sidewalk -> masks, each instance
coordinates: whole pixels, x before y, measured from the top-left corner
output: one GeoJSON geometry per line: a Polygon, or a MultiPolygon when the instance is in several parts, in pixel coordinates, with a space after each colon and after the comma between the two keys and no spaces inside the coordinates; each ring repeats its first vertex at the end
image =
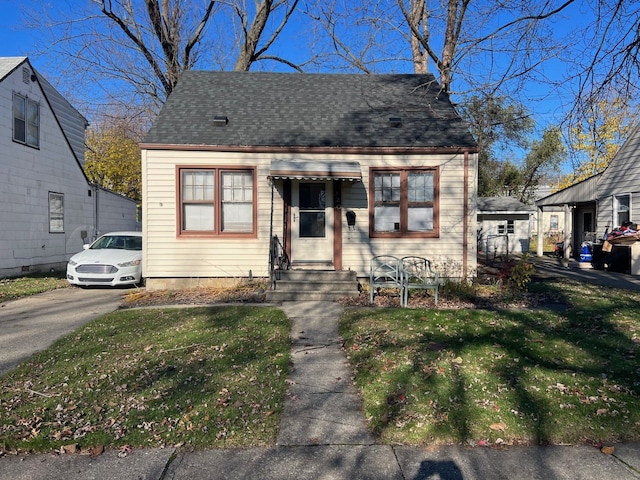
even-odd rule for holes
{"type": "Polygon", "coordinates": [[[640,479],[640,444],[616,444],[614,455],[605,455],[595,448],[587,446],[512,447],[503,449],[455,446],[421,448],[383,445],[376,445],[367,430],[360,400],[351,381],[350,369],[337,332],[337,320],[342,310],[338,304],[321,302],[284,303],[282,308],[292,321],[292,353],[293,367],[276,447],[262,448],[181,452],[171,448],[135,450],[122,459],[113,450],[94,458],[76,455],[59,456],[41,455],[22,457],[0,457],[0,479],[29,480],[67,479],[71,480],[104,479],[190,480],[247,479],[380,479],[399,480],[438,479],[445,480],[498,479],[640,479]]]}

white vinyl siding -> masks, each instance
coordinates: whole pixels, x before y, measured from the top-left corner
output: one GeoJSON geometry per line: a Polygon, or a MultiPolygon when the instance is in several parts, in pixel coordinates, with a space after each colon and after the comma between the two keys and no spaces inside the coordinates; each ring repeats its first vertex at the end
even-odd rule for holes
{"type": "MultiPolygon", "coordinates": [[[[142,171],[146,194],[142,202],[143,248],[143,270],[147,278],[241,278],[250,275],[263,277],[268,275],[269,221],[271,198],[271,188],[265,180],[269,173],[270,155],[245,155],[230,153],[143,150],[142,171]],[[178,175],[183,164],[187,170],[210,169],[212,165],[221,172],[249,172],[251,167],[252,176],[256,181],[256,198],[251,198],[258,212],[257,221],[252,234],[227,232],[229,235],[178,235],[178,192],[176,188],[179,183],[178,175]]],[[[274,215],[278,220],[282,218],[282,203],[276,203],[274,215]]]]}
{"type": "MultiPolygon", "coordinates": [[[[43,78],[23,83],[23,65],[29,65],[25,60],[18,60],[7,68],[8,73],[0,82],[0,152],[0,189],[7,200],[0,203],[0,277],[18,275],[24,272],[46,271],[64,268],[70,256],[82,250],[83,244],[93,239],[99,231],[136,230],[136,203],[121,196],[96,188],[88,183],[63,131],[56,115],[40,87],[43,78]],[[39,105],[37,117],[32,116],[32,126],[38,126],[38,148],[26,148],[24,144],[13,139],[13,121],[14,93],[39,105]],[[50,192],[63,196],[63,211],[51,209],[50,192]]],[[[83,144],[84,120],[76,111],[74,118],[78,121],[74,128],[79,144],[83,144]]],[[[0,60],[0,70],[10,62],[15,62],[14,58],[0,60]]],[[[25,109],[25,143],[27,138],[28,109],[25,109]]]]}

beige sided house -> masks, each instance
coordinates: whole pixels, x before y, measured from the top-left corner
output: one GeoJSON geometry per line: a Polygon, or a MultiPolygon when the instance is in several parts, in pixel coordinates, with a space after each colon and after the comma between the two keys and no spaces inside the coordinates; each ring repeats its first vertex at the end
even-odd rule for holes
{"type": "Polygon", "coordinates": [[[476,274],[476,216],[477,144],[432,75],[354,75],[187,71],[159,114],[142,145],[144,268],[148,289],[206,284],[250,277],[271,277],[274,289],[284,270],[303,271],[301,278],[291,277],[294,284],[307,282],[316,271],[331,272],[338,286],[341,271],[354,280],[368,278],[370,259],[376,255],[418,255],[430,258],[443,276],[462,278],[476,274]]]}

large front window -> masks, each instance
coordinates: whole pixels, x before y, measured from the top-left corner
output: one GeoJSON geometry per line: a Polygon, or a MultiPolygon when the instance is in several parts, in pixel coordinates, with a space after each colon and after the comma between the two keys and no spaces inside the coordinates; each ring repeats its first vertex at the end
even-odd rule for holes
{"type": "Polygon", "coordinates": [[[370,231],[371,236],[404,236],[433,237],[438,235],[438,213],[437,204],[438,174],[437,169],[371,169],[371,187],[372,197],[370,231]]]}
{"type": "Polygon", "coordinates": [[[179,234],[184,235],[218,235],[255,234],[255,173],[253,169],[215,168],[179,168],[180,183],[179,200],[179,234]]]}

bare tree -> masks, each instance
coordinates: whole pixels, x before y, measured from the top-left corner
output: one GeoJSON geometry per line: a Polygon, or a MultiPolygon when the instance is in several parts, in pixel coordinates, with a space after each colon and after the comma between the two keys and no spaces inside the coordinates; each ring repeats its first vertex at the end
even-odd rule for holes
{"type": "Polygon", "coordinates": [[[594,19],[586,28],[590,35],[583,37],[582,50],[577,52],[576,57],[584,60],[575,67],[575,77],[578,81],[577,101],[569,122],[575,124],[590,119],[598,104],[609,101],[613,91],[618,98],[636,105],[639,91],[638,81],[640,77],[640,2],[623,0],[599,0],[589,3],[594,19]]]}
{"type": "Polygon", "coordinates": [[[284,63],[297,70],[301,70],[298,66],[280,57],[266,55],[267,50],[273,44],[284,27],[290,19],[298,4],[299,0],[283,0],[275,2],[272,0],[261,0],[260,3],[256,3],[256,12],[250,26],[248,26],[248,17],[245,10],[240,9],[236,5],[235,10],[242,26],[243,36],[243,42],[235,66],[235,71],[248,71],[254,62],[263,59],[269,59],[284,63]],[[282,19],[279,25],[273,31],[270,36],[266,41],[262,38],[266,26],[272,12],[283,8],[285,11],[282,19]],[[258,48],[259,42],[263,45],[258,48]]]}
{"type": "Polygon", "coordinates": [[[423,62],[422,56],[426,54],[438,71],[442,88],[447,93],[451,92],[454,75],[465,75],[464,80],[473,90],[496,91],[503,82],[525,75],[550,55],[553,46],[546,41],[550,37],[541,22],[563,11],[575,0],[567,0],[555,6],[553,1],[530,1],[508,0],[500,2],[490,2],[474,0],[446,0],[444,9],[428,9],[427,0],[396,0],[410,32],[414,63],[420,66],[423,62]],[[471,62],[477,62],[474,69],[465,69],[471,62]],[[422,49],[415,49],[417,43],[422,49]],[[505,65],[499,68],[498,63],[505,65]]]}
{"type": "Polygon", "coordinates": [[[256,61],[267,60],[284,63],[295,69],[295,64],[277,56],[266,55],[295,11],[299,0],[258,0],[248,8],[242,0],[215,1],[211,0],[92,0],[83,7],[47,9],[44,4],[41,11],[32,11],[30,15],[33,27],[41,30],[45,24],[47,40],[47,57],[55,56],[60,73],[76,80],[75,90],[78,83],[88,85],[89,95],[84,94],[87,101],[96,105],[96,99],[105,99],[106,104],[119,103],[137,107],[148,116],[153,116],[177,84],[183,72],[193,68],[249,70],[256,61]]]}
{"type": "Polygon", "coordinates": [[[537,68],[548,59],[556,58],[566,47],[567,39],[559,37],[552,21],[576,0],[504,0],[497,2],[486,0],[406,0],[362,2],[357,4],[344,0],[319,0],[309,7],[308,14],[320,27],[327,38],[326,49],[319,56],[332,63],[331,68],[352,69],[368,73],[379,71],[406,71],[407,65],[412,65],[415,73],[433,72],[438,78],[444,91],[449,93],[493,95],[506,93],[505,87],[517,92],[523,83],[531,78],[546,81],[537,68]]]}

